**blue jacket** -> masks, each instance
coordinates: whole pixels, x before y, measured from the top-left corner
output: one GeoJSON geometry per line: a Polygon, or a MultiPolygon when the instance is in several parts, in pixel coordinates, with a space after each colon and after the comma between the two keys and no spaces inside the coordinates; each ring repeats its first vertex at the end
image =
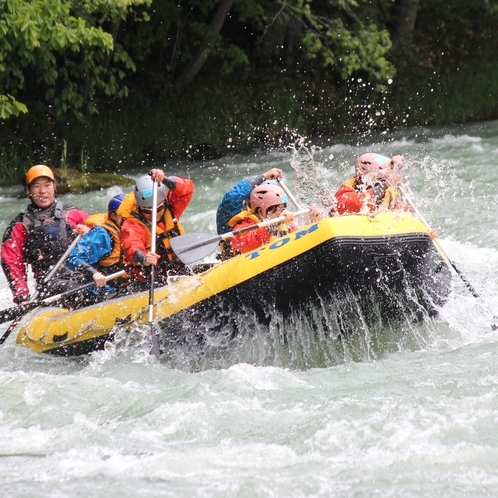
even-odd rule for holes
{"type": "MultiPolygon", "coordinates": [[[[66,261],[66,266],[72,270],[84,273],[91,278],[93,274],[99,272],[94,266],[103,258],[109,255],[113,249],[113,239],[109,232],[104,228],[100,226],[94,226],[88,233],[83,236],[76,246],[71,252],[66,261]]],[[[113,292],[115,288],[107,284],[99,291],[94,285],[88,289],[88,292],[99,294],[99,292],[113,292]]]]}
{"type": "Polygon", "coordinates": [[[248,203],[250,195],[253,189],[265,181],[264,175],[259,175],[245,179],[240,182],[227,192],[222,199],[219,204],[216,217],[217,229],[219,235],[230,232],[232,228],[228,224],[229,220],[246,208],[246,203],[248,203]]]}
{"type": "MultiPolygon", "coordinates": [[[[81,271],[86,272],[89,265],[94,266],[103,258],[107,256],[112,252],[113,246],[113,239],[109,232],[104,228],[100,226],[95,226],[85,235],[82,238],[71,252],[67,260],[66,264],[68,268],[74,271],[81,271]]],[[[90,273],[95,273],[95,271],[90,273]]]]}

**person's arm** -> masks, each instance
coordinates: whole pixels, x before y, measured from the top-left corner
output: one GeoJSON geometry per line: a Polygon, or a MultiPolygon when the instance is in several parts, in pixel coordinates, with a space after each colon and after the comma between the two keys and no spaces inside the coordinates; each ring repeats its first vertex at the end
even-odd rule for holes
{"type": "Polygon", "coordinates": [[[107,256],[112,252],[113,246],[113,239],[107,230],[101,226],[96,226],[85,235],[78,243],[67,258],[66,264],[69,269],[74,271],[78,271],[89,274],[91,276],[98,271],[92,266],[97,264],[101,259],[107,256]]]}
{"type": "Polygon", "coordinates": [[[359,193],[355,189],[342,185],[335,195],[336,201],[336,206],[335,208],[339,215],[350,213],[359,213],[363,207],[364,195],[359,193]]]}
{"type": "Polygon", "coordinates": [[[193,196],[194,190],[194,184],[192,180],[178,177],[176,176],[168,176],[170,177],[165,177],[162,183],[169,189],[167,196],[168,201],[176,217],[179,218],[188,206],[193,196]]]}
{"type": "Polygon", "coordinates": [[[28,232],[26,228],[22,223],[14,221],[9,226],[4,234],[3,241],[1,248],[1,264],[10,289],[13,295],[13,301],[18,304],[29,301],[30,295],[24,253],[24,249],[28,236],[28,232]]]}
{"type": "Polygon", "coordinates": [[[83,225],[86,219],[90,216],[88,212],[78,209],[74,208],[76,209],[71,209],[68,211],[66,220],[73,228],[77,228],[78,225],[83,225]]]}
{"type": "Polygon", "coordinates": [[[149,234],[145,227],[139,223],[137,223],[131,219],[125,219],[121,228],[121,244],[125,259],[134,266],[143,266],[146,264],[147,246],[149,234]]]}

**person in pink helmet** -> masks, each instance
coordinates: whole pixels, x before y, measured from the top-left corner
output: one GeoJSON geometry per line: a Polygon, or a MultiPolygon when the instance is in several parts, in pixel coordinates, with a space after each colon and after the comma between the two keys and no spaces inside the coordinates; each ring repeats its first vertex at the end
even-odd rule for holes
{"type": "Polygon", "coordinates": [[[230,246],[234,255],[249,252],[269,242],[273,237],[285,235],[297,229],[293,224],[294,214],[286,209],[288,200],[287,196],[282,188],[277,185],[269,183],[265,183],[254,188],[250,194],[249,205],[239,213],[230,219],[228,223],[234,231],[256,224],[264,220],[285,216],[285,220],[280,224],[263,227],[248,231],[229,239],[230,246]]]}
{"type": "MultiPolygon", "coordinates": [[[[272,168],[263,174],[242,180],[228,191],[220,202],[217,211],[217,226],[219,234],[235,231],[258,223],[264,220],[285,216],[285,220],[282,223],[247,231],[221,243],[221,259],[225,260],[235,255],[251,251],[270,241],[273,237],[282,236],[298,228],[293,224],[294,213],[287,210],[288,196],[278,184],[278,179],[284,178],[282,170],[277,168],[272,168]]],[[[310,220],[315,221],[320,218],[321,212],[313,204],[310,208],[310,220]]]]}
{"type": "Polygon", "coordinates": [[[386,209],[405,210],[410,211],[410,208],[401,201],[396,190],[396,185],[401,179],[402,171],[405,161],[402,156],[395,156],[391,158],[375,153],[365,153],[358,158],[355,165],[355,176],[345,181],[335,195],[335,203],[330,214],[341,214],[358,213],[365,214],[372,213],[382,208],[386,209]]]}

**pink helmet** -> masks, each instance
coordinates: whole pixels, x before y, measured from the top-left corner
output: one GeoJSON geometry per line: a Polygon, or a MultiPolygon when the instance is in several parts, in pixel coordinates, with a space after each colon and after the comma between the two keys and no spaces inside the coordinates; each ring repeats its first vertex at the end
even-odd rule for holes
{"type": "Polygon", "coordinates": [[[250,195],[250,203],[251,209],[255,212],[257,208],[261,208],[263,218],[266,218],[267,210],[272,207],[282,204],[286,204],[288,200],[287,196],[282,188],[276,185],[264,183],[264,184],[258,186],[253,189],[250,195]]]}
{"type": "Polygon", "coordinates": [[[367,153],[360,156],[357,160],[355,166],[355,173],[357,178],[361,178],[367,175],[374,177],[374,179],[384,179],[388,177],[391,171],[391,159],[376,153],[367,153]]]}

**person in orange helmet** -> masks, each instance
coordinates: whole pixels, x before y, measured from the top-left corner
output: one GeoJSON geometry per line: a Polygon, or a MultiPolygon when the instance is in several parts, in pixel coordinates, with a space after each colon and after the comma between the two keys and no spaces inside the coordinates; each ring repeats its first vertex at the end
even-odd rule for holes
{"type": "Polygon", "coordinates": [[[59,260],[78,233],[83,234],[89,230],[83,224],[89,213],[69,204],[64,203],[56,199],[56,180],[53,170],[45,165],[35,165],[28,170],[25,177],[27,192],[30,202],[26,209],[12,220],[4,233],[0,250],[2,267],[16,304],[26,304],[30,298],[27,269],[30,264],[35,279],[37,292],[41,298],[67,291],[80,284],[79,274],[72,272],[63,266],[54,276],[49,285],[43,280],[59,260]]]}

